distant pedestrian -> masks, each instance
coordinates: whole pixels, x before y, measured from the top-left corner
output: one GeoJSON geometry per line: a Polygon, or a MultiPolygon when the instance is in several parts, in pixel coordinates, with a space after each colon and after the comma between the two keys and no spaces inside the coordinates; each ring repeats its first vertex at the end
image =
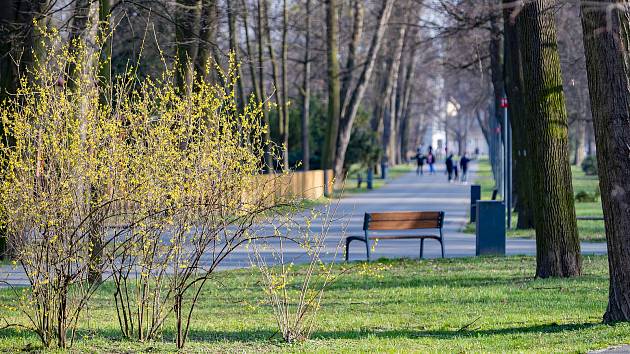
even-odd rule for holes
{"type": "Polygon", "coordinates": [[[452,182],[453,174],[454,171],[453,166],[454,168],[453,160],[453,156],[451,153],[446,159],[445,163],[446,167],[446,172],[448,176],[448,181],[451,182],[452,182]]]}
{"type": "Polygon", "coordinates": [[[460,164],[459,162],[462,172],[461,182],[467,183],[467,177],[468,167],[470,160],[466,155],[466,153],[464,153],[460,160],[460,164]]]}
{"type": "Polygon", "coordinates": [[[435,162],[435,158],[433,154],[432,149],[430,146],[429,149],[428,153],[426,157],[426,162],[429,166],[429,172],[431,175],[435,174],[434,164],[435,162]]]}
{"type": "Polygon", "coordinates": [[[423,168],[424,162],[426,158],[422,152],[422,149],[418,147],[416,157],[417,165],[416,174],[419,175],[423,175],[423,168]]]}

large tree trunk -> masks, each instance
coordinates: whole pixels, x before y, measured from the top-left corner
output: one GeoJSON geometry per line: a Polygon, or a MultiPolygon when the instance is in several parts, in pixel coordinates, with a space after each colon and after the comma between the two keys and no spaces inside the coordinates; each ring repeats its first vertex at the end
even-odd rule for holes
{"type": "Polygon", "coordinates": [[[310,29],[311,23],[310,18],[311,0],[306,0],[305,9],[306,14],[305,25],[305,37],[304,60],[303,82],[302,91],[302,110],[301,114],[302,156],[303,170],[307,172],[310,168],[309,125],[310,105],[310,80],[311,72],[310,49],[310,29]]]}
{"type": "MultiPolygon", "coordinates": [[[[338,27],[337,0],[326,0],[327,48],[327,59],[328,91],[328,118],[324,149],[322,159],[322,165],[324,170],[328,170],[332,167],[332,163],[337,160],[335,156],[335,147],[337,142],[337,138],[340,118],[340,85],[339,70],[338,47],[338,27]]],[[[335,168],[335,175],[336,181],[343,179],[341,168],[338,172],[335,168]]],[[[327,179],[328,174],[324,173],[327,192],[330,196],[332,191],[327,191],[330,183],[327,179]]]]}
{"type": "Polygon", "coordinates": [[[341,181],[345,159],[345,155],[350,139],[353,124],[359,107],[372,74],[377,54],[380,48],[385,31],[387,22],[388,22],[393,8],[394,0],[384,0],[379,14],[378,23],[373,36],[363,68],[352,93],[347,95],[342,106],[341,113],[341,120],[337,125],[339,131],[335,149],[334,160],[334,172],[337,184],[341,181]]]}
{"type": "Polygon", "coordinates": [[[537,166],[531,169],[531,175],[537,250],[537,265],[536,276],[545,278],[552,276],[567,277],[581,275],[581,259],[574,204],[571,172],[569,160],[568,126],[557,43],[553,8],[557,2],[553,0],[535,0],[524,5],[518,25],[520,42],[523,46],[521,51],[524,75],[524,88],[527,118],[526,123],[527,138],[531,145],[530,161],[537,166]]]}
{"type": "Polygon", "coordinates": [[[609,270],[609,301],[604,317],[604,322],[630,321],[630,218],[628,212],[630,201],[630,156],[627,151],[630,144],[630,17],[627,11],[628,1],[600,1],[597,5],[582,5],[582,21],[591,106],[593,116],[599,168],[599,180],[601,190],[608,250],[609,270]]]}
{"type": "Polygon", "coordinates": [[[516,198],[516,209],[518,216],[516,228],[521,229],[533,228],[533,214],[531,200],[530,170],[532,169],[531,160],[528,156],[530,149],[525,133],[525,122],[526,116],[523,98],[523,75],[521,59],[521,50],[515,22],[522,18],[511,16],[516,13],[513,0],[504,0],[505,8],[504,15],[505,51],[505,86],[509,102],[509,116],[512,129],[513,175],[516,198]]]}

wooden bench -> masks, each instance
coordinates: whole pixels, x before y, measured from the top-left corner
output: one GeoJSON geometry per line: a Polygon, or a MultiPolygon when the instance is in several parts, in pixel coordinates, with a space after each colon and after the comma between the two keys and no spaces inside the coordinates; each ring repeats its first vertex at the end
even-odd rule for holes
{"type": "Polygon", "coordinates": [[[423,244],[425,239],[434,239],[440,242],[442,259],[444,256],[444,249],[442,229],[444,218],[444,212],[440,211],[424,211],[422,212],[389,212],[365,213],[363,226],[364,236],[350,236],[346,238],[345,258],[348,262],[349,248],[351,241],[360,241],[366,243],[367,260],[370,261],[370,240],[415,239],[420,239],[420,259],[423,255],[423,244]],[[425,230],[428,229],[433,229],[440,234],[408,234],[390,235],[370,234],[371,231],[390,231],[413,230],[425,230]]]}

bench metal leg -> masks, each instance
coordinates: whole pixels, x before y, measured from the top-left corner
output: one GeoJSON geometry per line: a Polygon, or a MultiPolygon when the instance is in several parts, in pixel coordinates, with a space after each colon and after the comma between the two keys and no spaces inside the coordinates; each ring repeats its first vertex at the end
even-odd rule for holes
{"type": "Polygon", "coordinates": [[[366,234],[366,237],[365,242],[366,246],[367,262],[370,262],[370,248],[369,239],[366,234]]]}
{"type": "MultiPolygon", "coordinates": [[[[349,261],[349,247],[351,242],[356,240],[357,241],[365,242],[366,244],[367,245],[368,244],[365,239],[355,236],[351,236],[346,238],[345,258],[346,262],[349,261]]],[[[369,254],[370,256],[369,250],[369,246],[367,246],[367,248],[367,257],[369,262],[369,254]]]]}
{"type": "Polygon", "coordinates": [[[420,246],[420,259],[424,258],[423,257],[423,248],[424,240],[426,239],[422,238],[421,237],[420,246]]]}
{"type": "Polygon", "coordinates": [[[441,252],[442,258],[445,258],[444,247],[444,242],[443,244],[444,239],[443,238],[442,230],[440,227],[440,237],[439,241],[441,246],[441,252]]]}

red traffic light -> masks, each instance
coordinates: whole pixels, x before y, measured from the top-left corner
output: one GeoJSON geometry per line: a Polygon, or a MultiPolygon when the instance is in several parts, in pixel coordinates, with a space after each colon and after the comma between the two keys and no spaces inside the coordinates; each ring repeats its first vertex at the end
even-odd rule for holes
{"type": "Polygon", "coordinates": [[[508,106],[508,99],[506,98],[501,98],[500,105],[501,108],[507,108],[508,106]]]}

